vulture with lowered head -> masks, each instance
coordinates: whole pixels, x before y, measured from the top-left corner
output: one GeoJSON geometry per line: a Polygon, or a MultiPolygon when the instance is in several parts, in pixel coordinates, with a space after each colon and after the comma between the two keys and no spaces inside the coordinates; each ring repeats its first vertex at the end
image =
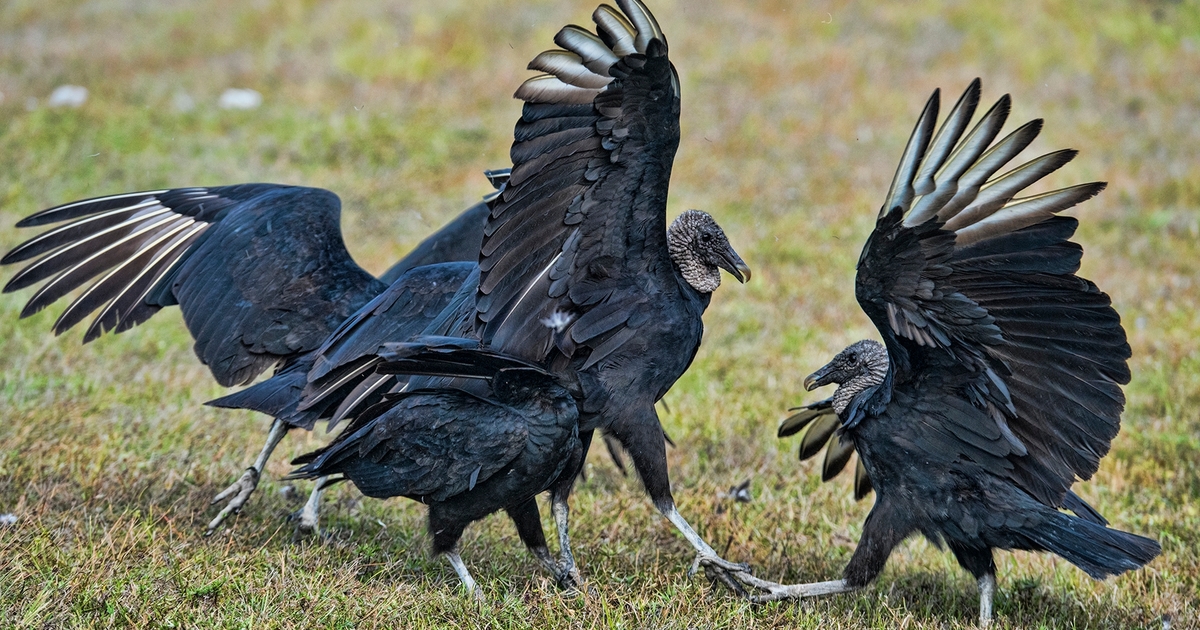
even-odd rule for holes
{"type": "Polygon", "coordinates": [[[1074,158],[1075,150],[1058,150],[994,175],[1037,137],[1043,121],[1030,121],[994,144],[1011,107],[1006,95],[967,132],[980,98],[979,80],[972,83],[935,133],[939,92],[930,98],[908,143],[885,202],[857,265],[856,298],[884,339],[856,342],[804,381],[807,390],[836,383],[835,395],[789,421],[788,432],[830,409],[837,417],[832,470],[841,468],[851,446],[877,495],[857,548],[840,581],[786,586],[762,583],[760,601],[837,593],[861,588],[878,575],[895,545],[916,532],[953,552],[959,563],[979,581],[981,625],[990,623],[995,585],[994,548],[1055,552],[1096,579],[1140,568],[1160,552],[1156,541],[1106,527],[1103,518],[1069,491],[1074,482],[1091,477],[1119,429],[1130,351],[1119,317],[1106,294],[1077,274],[1083,249],[1071,240],[1078,220],[1058,214],[1099,193],[1105,184],[1093,182],[1019,198],[1017,194],[1074,158]]]}

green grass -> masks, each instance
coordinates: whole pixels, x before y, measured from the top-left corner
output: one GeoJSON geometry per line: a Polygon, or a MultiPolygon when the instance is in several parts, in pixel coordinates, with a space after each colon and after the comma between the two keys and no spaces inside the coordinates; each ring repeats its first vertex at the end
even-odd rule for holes
{"type": "MultiPolygon", "coordinates": [[[[753,283],[720,288],[706,317],[706,340],[692,368],[668,395],[662,423],[679,445],[668,453],[679,509],[728,559],[749,561],[759,575],[785,582],[834,578],[849,558],[870,504],[851,500],[848,478],[825,485],[773,432],[786,407],[807,400],[799,381],[846,343],[875,333],[852,299],[854,264],[915,116],[934,86],[952,100],[974,76],[983,76],[986,99],[1014,94],[1014,120],[1047,119],[1037,152],[1072,146],[1083,153],[1049,184],[1106,179],[1109,190],[1079,210],[1085,274],[1110,293],[1126,324],[1135,355],[1123,429],[1094,479],[1076,488],[1120,528],[1157,537],[1164,554],[1142,571],[1100,583],[1052,556],[999,553],[999,627],[1158,628],[1165,613],[1180,627],[1200,627],[1200,85],[1200,4],[1186,1],[967,3],[912,0],[873,10],[869,5],[768,0],[739,2],[661,0],[653,4],[684,82],[683,137],[672,180],[671,214],[697,206],[713,212],[754,271],[753,283]],[[749,478],[754,501],[735,505],[719,494],[749,478]]],[[[324,442],[324,433],[292,435],[280,447],[251,506],[218,535],[202,538],[209,500],[252,460],[268,424],[264,417],[202,407],[222,392],[195,359],[177,311],[164,312],[135,331],[81,347],[76,330],[56,340],[48,332],[58,308],[18,322],[26,292],[0,297],[0,513],[16,514],[16,526],[0,527],[0,627],[504,627],[713,628],[718,627],[935,628],[971,626],[977,613],[975,584],[948,554],[916,539],[901,545],[878,581],[860,594],[795,604],[752,607],[700,578],[686,578],[691,549],[655,512],[638,487],[596,452],[572,502],[576,553],[595,596],[565,598],[525,552],[506,518],[491,518],[468,529],[463,554],[488,596],[481,606],[463,597],[452,571],[429,553],[419,504],[364,500],[350,488],[330,492],[323,517],[326,541],[293,543],[286,515],[300,506],[280,481],[289,459],[324,442]]],[[[518,104],[509,97],[562,23],[586,23],[594,2],[530,0],[167,2],[9,0],[0,17],[0,249],[30,236],[6,226],[41,208],[86,196],[168,186],[274,181],[326,187],[342,195],[348,247],[367,269],[380,272],[429,232],[489,190],[479,171],[505,164],[518,104]],[[252,87],[265,95],[262,108],[244,113],[218,110],[215,99],[226,87],[252,87]],[[46,96],[63,82],[88,86],[91,99],[79,110],[47,110],[46,96]],[[175,109],[180,93],[195,101],[190,112],[175,109]]]]}

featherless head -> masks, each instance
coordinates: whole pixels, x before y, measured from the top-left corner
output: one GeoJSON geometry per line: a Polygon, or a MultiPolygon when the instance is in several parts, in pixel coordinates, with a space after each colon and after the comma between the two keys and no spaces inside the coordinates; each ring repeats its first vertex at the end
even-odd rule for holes
{"type": "Polygon", "coordinates": [[[840,416],[855,396],[870,388],[884,382],[889,365],[887,349],[880,343],[873,340],[863,340],[849,346],[835,356],[833,360],[805,379],[804,386],[809,391],[828,384],[840,385],[833,398],[833,408],[840,416]]]}
{"type": "Polygon", "coordinates": [[[719,287],[721,280],[720,269],[724,269],[743,283],[750,279],[751,271],[732,247],[722,229],[708,213],[697,210],[688,210],[680,215],[667,230],[667,241],[670,257],[685,280],[698,292],[710,293],[719,287]]]}

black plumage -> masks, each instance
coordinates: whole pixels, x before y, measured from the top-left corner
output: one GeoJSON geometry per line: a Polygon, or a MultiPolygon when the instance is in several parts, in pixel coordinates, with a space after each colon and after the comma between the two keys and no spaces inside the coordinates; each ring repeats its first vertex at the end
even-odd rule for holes
{"type": "MultiPolygon", "coordinates": [[[[476,337],[491,349],[541,365],[553,374],[578,380],[581,440],[588,446],[596,429],[614,437],[627,451],[655,505],[697,549],[697,559],[734,587],[732,572],[745,568],[723,561],[677,512],[670,489],[663,434],[654,406],[690,364],[701,342],[703,313],[725,270],[744,282],[750,273],[712,217],[694,209],[681,214],[668,230],[666,222],[667,185],[679,137],[679,80],[667,56],[666,40],[650,12],[637,0],[620,0],[620,12],[603,4],[593,13],[595,32],[568,25],[554,39],[563,49],[538,54],[529,67],[546,73],[524,82],[515,95],[526,103],[514,133],[511,176],[491,204],[479,257],[479,272],[425,334],[476,337]],[[467,286],[474,281],[477,290],[468,295],[467,286]]],[[[574,568],[567,545],[567,482],[551,490],[565,568],[574,568]]],[[[317,404],[341,383],[323,376],[313,381],[307,404],[317,404]]]]}
{"type": "MultiPolygon", "coordinates": [[[[86,344],[110,329],[120,333],[146,320],[163,307],[179,304],[195,343],[196,354],[223,386],[247,383],[274,365],[281,377],[213,402],[216,406],[254,408],[276,417],[261,456],[238,480],[213,501],[231,500],[209,526],[209,532],[242,506],[255,488],[266,458],[289,427],[310,428],[327,410],[296,411],[310,355],[344,321],[389,286],[360,268],[347,252],[339,227],[340,200],[328,190],[270,184],[246,184],[233,186],[174,189],[121,194],[70,203],[37,213],[17,223],[20,228],[66,222],[19,245],[0,259],[2,265],[30,261],[4,288],[5,293],[46,281],[22,310],[22,318],[87,285],[55,323],[55,334],[63,332],[100,310],[83,337],[86,344]]],[[[388,273],[402,272],[442,256],[475,259],[488,206],[479,203],[426,241],[388,273]]],[[[461,282],[467,273],[450,268],[409,274],[389,295],[406,306],[385,322],[425,309],[436,314],[458,287],[446,291],[440,281],[461,282]]],[[[428,322],[413,316],[414,334],[428,322]]]]}
{"type": "MultiPolygon", "coordinates": [[[[1077,274],[1083,248],[1070,241],[1078,221],[1056,214],[1097,194],[1105,185],[1095,182],[1020,198],[1015,195],[1072,159],[1074,151],[1058,151],[992,176],[1037,137],[1042,121],[1029,122],[993,145],[1010,109],[1006,95],[964,136],[980,97],[978,79],[966,91],[935,135],[939,93],[930,98],[905,151],[888,196],[857,266],[856,297],[885,340],[857,342],[804,381],[808,389],[836,382],[839,388],[828,402],[840,424],[835,439],[851,441],[877,496],[843,580],[809,585],[765,586],[767,600],[839,592],[864,586],[881,571],[894,545],[915,532],[951,549],[961,565],[980,581],[982,624],[990,621],[994,575],[993,548],[1055,552],[1097,579],[1138,568],[1159,554],[1158,542],[1105,527],[1101,517],[1069,491],[1074,481],[1091,477],[1118,430],[1130,352],[1120,320],[1107,295],[1077,274]]],[[[799,417],[787,430],[805,422],[799,417]]]]}
{"type": "Polygon", "coordinates": [[[425,346],[417,342],[390,344],[381,349],[381,371],[487,379],[491,393],[482,395],[455,388],[421,389],[389,394],[370,407],[328,446],[294,461],[305,465],[292,473],[291,478],[312,478],[341,474],[367,496],[379,498],[403,496],[429,505],[428,525],[435,554],[445,554],[469,591],[476,592],[475,583],[457,553],[457,543],[467,525],[503,508],[512,516],[522,540],[563,585],[572,580],[549,555],[534,497],[551,486],[568,466],[578,467],[583,454],[578,435],[578,414],[573,396],[558,379],[534,364],[496,354],[467,341],[463,344],[425,346]]]}

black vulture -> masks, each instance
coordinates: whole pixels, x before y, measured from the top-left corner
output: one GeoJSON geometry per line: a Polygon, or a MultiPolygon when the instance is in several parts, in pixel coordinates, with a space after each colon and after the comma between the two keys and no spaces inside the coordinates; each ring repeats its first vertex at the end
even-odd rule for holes
{"type": "Polygon", "coordinates": [[[863,587],[878,575],[895,545],[916,532],[949,549],[980,584],[980,624],[990,622],[995,584],[993,548],[1054,552],[1098,579],[1139,568],[1160,553],[1158,542],[1105,527],[1103,519],[1069,491],[1074,481],[1091,477],[1118,431],[1124,398],[1120,385],[1128,383],[1130,348],[1111,300],[1091,282],[1076,275],[1083,249],[1071,240],[1078,220],[1057,214],[1101,192],[1104,183],[1089,183],[1019,198],[1015,195],[1071,160],[1077,151],[1059,150],[992,177],[1038,135],[1043,121],[1033,120],[993,144],[1011,108],[1006,94],[963,136],[980,100],[979,80],[974,81],[935,134],[940,93],[931,96],[907,146],[888,195],[857,265],[856,298],[885,341],[857,341],[804,381],[806,389],[837,383],[834,396],[806,413],[817,416],[827,404],[840,422],[833,448],[846,441],[856,452],[877,495],[857,548],[839,581],[787,586],[762,583],[760,601],[844,592],[863,587]]]}
{"type": "MultiPolygon", "coordinates": [[[[248,383],[269,367],[303,374],[304,355],[316,349],[344,320],[389,286],[357,266],[347,251],[339,230],[340,200],[327,190],[271,184],[247,184],[231,186],[184,188],[126,193],[74,202],[41,211],[18,222],[17,227],[33,227],[66,222],[27,241],[0,258],[0,265],[32,260],[5,285],[6,293],[46,281],[24,307],[20,317],[28,317],[99,276],[66,308],[53,327],[59,335],[100,309],[84,336],[84,344],[113,329],[118,334],[146,320],[163,307],[179,304],[195,343],[195,352],[220,384],[230,386],[248,383]]],[[[487,206],[480,202],[430,238],[388,272],[397,277],[416,264],[445,260],[473,260],[478,252],[487,206]]],[[[210,533],[248,500],[274,447],[290,427],[311,428],[319,413],[306,413],[275,420],[259,458],[235,483],[215,497],[214,502],[229,501],[207,528],[210,533]]],[[[276,389],[268,399],[254,399],[265,391],[255,388],[214,404],[254,408],[275,405],[282,417],[289,404],[276,389]]],[[[458,286],[417,288],[406,295],[411,300],[422,300],[436,314],[458,286]]],[[[405,282],[438,280],[448,273],[464,277],[465,273],[444,270],[410,276],[405,282]]],[[[300,394],[298,387],[290,404],[293,410],[300,394]]],[[[416,333],[426,324],[415,321],[416,333]]]]}
{"type": "MultiPolygon", "coordinates": [[[[679,140],[679,79],[667,56],[667,42],[649,10],[637,0],[619,0],[620,11],[603,4],[594,11],[595,32],[568,25],[554,39],[564,50],[543,51],[529,66],[545,73],[525,81],[515,94],[525,105],[514,131],[511,175],[491,204],[479,260],[479,272],[425,334],[476,338],[494,351],[524,359],[579,382],[580,436],[586,450],[596,429],[616,438],[628,453],[655,505],[698,551],[696,561],[732,588],[741,589],[732,576],[746,567],[722,560],[676,510],[669,484],[663,433],[654,406],[692,361],[701,341],[702,315],[725,270],[744,283],[751,273],[710,215],[694,210],[684,212],[667,229],[666,200],[671,166],[679,140]]],[[[369,345],[378,339],[349,342],[367,353],[344,352],[336,362],[347,369],[312,378],[312,391],[301,407],[322,401],[350,375],[372,369],[369,345]]],[[[567,534],[567,500],[574,474],[566,474],[550,492],[565,571],[575,571],[567,534]]],[[[376,373],[349,397],[350,404],[384,378],[376,373]]]]}
{"type": "Polygon", "coordinates": [[[503,508],[511,517],[523,542],[563,586],[574,586],[573,578],[549,555],[536,504],[536,496],[551,486],[567,468],[577,468],[584,454],[578,436],[578,411],[569,388],[578,388],[533,364],[491,352],[471,340],[435,339],[432,345],[423,340],[387,344],[381,349],[379,371],[486,379],[491,391],[485,395],[450,387],[389,393],[365,411],[329,445],[292,462],[303,465],[288,478],[314,478],[340,474],[367,496],[381,498],[403,496],[429,505],[428,526],[435,554],[445,555],[469,592],[479,596],[476,584],[460,557],[456,546],[466,526],[503,508]]]}
{"type": "MultiPolygon", "coordinates": [[[[333,333],[349,328],[366,328],[368,333],[382,340],[407,339],[422,332],[450,302],[477,267],[473,262],[448,262],[414,267],[403,273],[387,288],[339,326],[333,333]]],[[[270,378],[238,392],[209,402],[212,406],[259,411],[275,418],[278,426],[311,430],[318,420],[328,420],[327,431],[331,431],[343,417],[340,409],[331,403],[337,399],[331,397],[327,403],[299,408],[308,379],[308,374],[321,360],[323,346],[297,357],[270,378]]],[[[296,535],[316,532],[318,528],[318,513],[323,484],[317,483],[302,509],[296,515],[296,535]]],[[[247,471],[252,483],[275,444],[269,441],[254,469],[247,471]]],[[[353,392],[362,378],[347,379],[339,391],[343,396],[353,392]]],[[[377,402],[379,397],[373,390],[359,400],[365,405],[377,402]]],[[[254,485],[244,484],[241,492],[252,490],[254,485]]]]}

